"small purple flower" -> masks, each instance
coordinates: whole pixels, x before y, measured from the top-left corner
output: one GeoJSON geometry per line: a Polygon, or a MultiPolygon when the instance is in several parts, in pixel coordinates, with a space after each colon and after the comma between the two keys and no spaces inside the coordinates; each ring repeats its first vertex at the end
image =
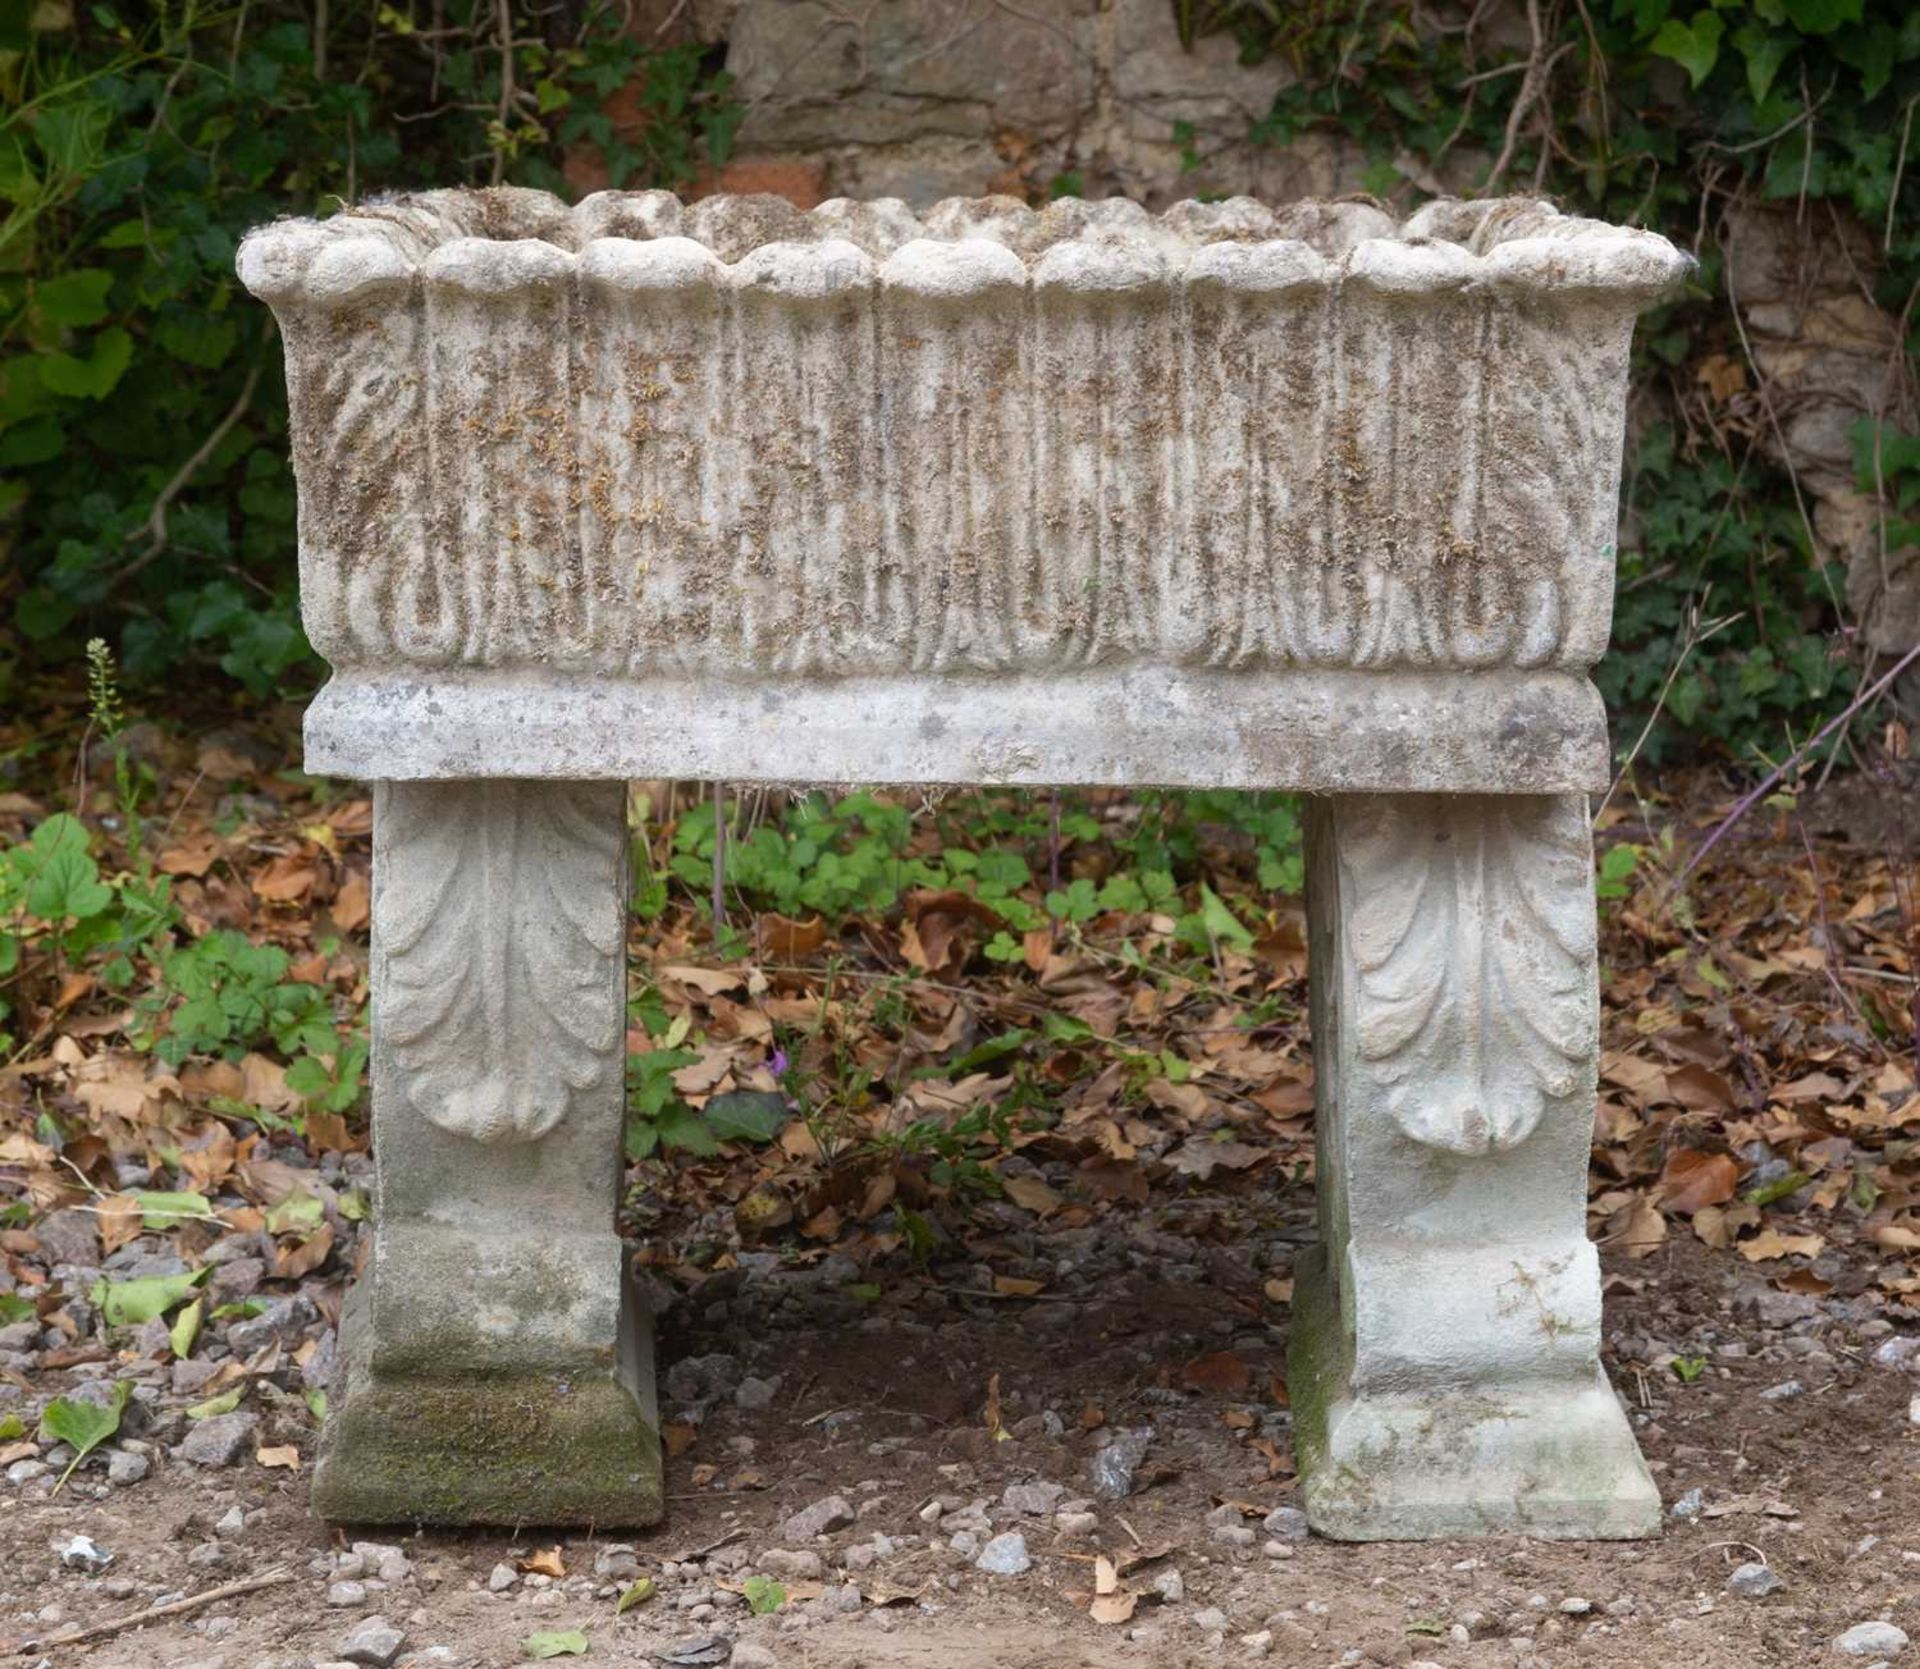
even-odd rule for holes
{"type": "Polygon", "coordinates": [[[768,1064],[768,1070],[777,1078],[786,1073],[789,1068],[789,1059],[784,1049],[776,1048],[768,1064]]]}

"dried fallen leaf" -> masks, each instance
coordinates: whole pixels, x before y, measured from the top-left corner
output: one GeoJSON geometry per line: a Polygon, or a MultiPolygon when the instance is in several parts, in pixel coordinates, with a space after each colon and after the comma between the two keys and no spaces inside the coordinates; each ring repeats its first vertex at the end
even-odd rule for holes
{"type": "Polygon", "coordinates": [[[1637,1258],[1650,1256],[1665,1242],[1667,1229],[1664,1217],[1645,1198],[1637,1198],[1614,1213],[1607,1223],[1606,1240],[1629,1256],[1637,1258]]]}
{"type": "Polygon", "coordinates": [[[563,1578],[566,1574],[561,1546],[555,1545],[550,1547],[536,1550],[528,1556],[516,1562],[516,1568],[524,1573],[544,1575],[557,1580],[563,1578]]]}
{"type": "Polygon", "coordinates": [[[1667,1209],[1683,1215],[1691,1215],[1706,1207],[1722,1205],[1734,1195],[1739,1179],[1739,1164],[1729,1154],[1683,1149],[1668,1156],[1659,1184],[1660,1201],[1667,1209]]]}
{"type": "Polygon", "coordinates": [[[816,915],[804,921],[790,919],[777,913],[769,912],[760,915],[757,921],[758,939],[761,955],[776,961],[792,961],[812,953],[826,942],[827,928],[823,917],[816,915]]]}
{"type": "Polygon", "coordinates": [[[1235,1352],[1226,1350],[1203,1355],[1187,1362],[1182,1370],[1182,1377],[1188,1385],[1196,1389],[1221,1394],[1236,1395],[1244,1393],[1251,1384],[1251,1371],[1247,1363],[1235,1352]]]}
{"type": "Polygon", "coordinates": [[[331,1224],[323,1224],[318,1231],[305,1240],[290,1246],[281,1247],[276,1252],[273,1267],[273,1273],[276,1279],[295,1279],[310,1273],[324,1262],[333,1247],[334,1232],[331,1224]]]}
{"type": "Polygon", "coordinates": [[[256,1461],[261,1467],[283,1469],[300,1472],[302,1462],[298,1448],[292,1445],[264,1446],[256,1451],[256,1461]]]}
{"type": "Polygon", "coordinates": [[[1742,1256],[1751,1262],[1766,1261],[1794,1255],[1816,1257],[1825,1247],[1825,1237],[1819,1234],[1785,1235],[1768,1226],[1758,1234],[1740,1243],[1738,1248],[1742,1256]]]}
{"type": "Polygon", "coordinates": [[[1007,1197],[1023,1208],[1044,1216],[1057,1209],[1062,1202],[1058,1193],[1039,1177],[1022,1175],[1001,1178],[1007,1197]]]}

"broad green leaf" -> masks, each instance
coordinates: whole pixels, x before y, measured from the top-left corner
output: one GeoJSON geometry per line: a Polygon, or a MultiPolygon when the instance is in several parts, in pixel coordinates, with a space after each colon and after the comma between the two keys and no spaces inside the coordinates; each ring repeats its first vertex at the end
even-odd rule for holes
{"type": "Polygon", "coordinates": [[[143,1227],[150,1229],[165,1229],[173,1227],[183,1220],[211,1218],[212,1212],[211,1203],[198,1192],[136,1191],[130,1196],[137,1201],[142,1213],[143,1227]]]}
{"type": "Polygon", "coordinates": [[[66,444],[66,431],[56,418],[43,414],[9,430],[0,440],[0,468],[11,469],[43,462],[59,456],[66,444]]]}
{"type": "Polygon", "coordinates": [[[126,330],[117,325],[96,334],[86,358],[66,353],[40,356],[40,374],[45,387],[55,393],[72,398],[102,399],[115,387],[131,361],[133,350],[132,338],[126,330]]]}
{"type": "Polygon", "coordinates": [[[228,1391],[185,1409],[186,1417],[193,1420],[202,1420],[233,1412],[239,1406],[246,1388],[244,1383],[234,1386],[228,1391]]]}
{"type": "Polygon", "coordinates": [[[322,1388],[314,1387],[307,1390],[305,1399],[310,1415],[316,1424],[324,1424],[327,1417],[328,1405],[327,1392],[322,1388]]]}
{"type": "Polygon", "coordinates": [[[27,1428],[19,1415],[11,1413],[0,1417],[0,1441],[13,1441],[25,1437],[27,1428]]]}
{"type": "Polygon", "coordinates": [[[303,1190],[295,1190],[267,1211],[265,1220],[267,1229],[274,1234],[305,1234],[317,1229],[324,1220],[324,1208],[321,1202],[303,1190]]]}
{"type": "Polygon", "coordinates": [[[84,268],[35,283],[32,295],[33,307],[47,324],[65,327],[86,327],[99,323],[109,312],[106,300],[114,275],[105,269],[84,268]]]}
{"type": "Polygon", "coordinates": [[[1791,35],[1770,31],[1748,24],[1735,33],[1734,42],[1744,58],[1750,92],[1755,105],[1765,100],[1781,67],[1797,45],[1791,35]]]}
{"type": "Polygon", "coordinates": [[[36,1317],[36,1308],[33,1302],[15,1293],[0,1293],[0,1326],[9,1326],[36,1317]]]}
{"type": "Polygon", "coordinates": [[[1793,26],[1802,33],[1822,36],[1830,34],[1847,24],[1861,21],[1863,14],[1863,0],[1785,0],[1785,10],[1793,26]]]}
{"type": "Polygon", "coordinates": [[[714,1137],[721,1141],[736,1140],[764,1143],[772,1141],[790,1120],[791,1115],[783,1096],[775,1092],[743,1090],[716,1095],[709,1100],[704,1110],[707,1125],[714,1137]]]}
{"type": "Polygon", "coordinates": [[[1204,881],[1200,887],[1202,907],[1199,912],[1200,922],[1210,939],[1243,952],[1252,949],[1253,935],[1240,923],[1227,906],[1204,881]]]}
{"type": "Polygon", "coordinates": [[[654,1598],[657,1591],[655,1581],[651,1577],[643,1576],[636,1580],[620,1595],[616,1605],[616,1615],[620,1615],[633,1608],[654,1598]]]}
{"type": "Polygon", "coordinates": [[[164,316],[155,327],[154,338],[168,353],[188,364],[205,369],[216,368],[229,357],[238,338],[237,326],[229,319],[188,312],[164,316]]]}
{"type": "Polygon", "coordinates": [[[42,108],[35,116],[30,130],[35,143],[52,166],[61,172],[78,175],[90,173],[99,163],[112,110],[104,100],[82,96],[65,103],[42,108]]]}
{"type": "Polygon", "coordinates": [[[115,1385],[111,1402],[105,1406],[69,1398],[56,1399],[46,1405],[41,1414],[40,1428],[42,1437],[72,1445],[75,1457],[55,1485],[56,1492],[86,1455],[118,1430],[122,1414],[133,1388],[130,1381],[120,1381],[115,1385]]]}
{"type": "Polygon", "coordinates": [[[1690,25],[1671,18],[1660,26],[1649,46],[1650,52],[1680,64],[1688,72],[1692,86],[1698,88],[1713,69],[1718,58],[1725,26],[1718,13],[1703,11],[1696,14],[1690,25]]]}
{"type": "Polygon", "coordinates": [[[682,1104],[676,1103],[663,1111],[657,1121],[658,1139],[665,1146],[703,1157],[713,1155],[717,1150],[719,1143],[701,1115],[682,1104]]]}
{"type": "Polygon", "coordinates": [[[746,1578],[742,1586],[742,1591],[751,1612],[756,1615],[767,1615],[777,1611],[787,1602],[787,1592],[783,1585],[776,1580],[755,1574],[746,1578]]]}
{"type": "Polygon", "coordinates": [[[564,1656],[583,1656],[589,1653],[589,1642],[585,1632],[578,1630],[538,1632],[527,1637],[522,1646],[523,1654],[530,1659],[549,1659],[564,1656]]]}
{"type": "Polygon", "coordinates": [[[63,849],[42,864],[26,890],[25,904],[31,914],[49,923],[88,919],[103,912],[112,902],[112,889],[99,879],[97,867],[86,853],[63,849]]]}
{"type": "Polygon", "coordinates": [[[188,1274],[144,1277],[116,1283],[102,1279],[90,1289],[89,1297],[110,1326],[137,1326],[163,1315],[189,1297],[211,1272],[209,1267],[188,1274]]]}
{"type": "Polygon", "coordinates": [[[180,1310],[169,1331],[169,1343],[174,1356],[183,1360],[189,1356],[201,1326],[205,1301],[197,1299],[180,1310]]]}

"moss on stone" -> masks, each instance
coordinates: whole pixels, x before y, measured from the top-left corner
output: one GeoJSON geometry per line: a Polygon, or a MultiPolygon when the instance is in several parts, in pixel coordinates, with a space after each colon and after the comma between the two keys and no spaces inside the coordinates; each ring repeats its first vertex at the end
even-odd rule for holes
{"type": "Polygon", "coordinates": [[[458,1384],[360,1379],[325,1429],[312,1494],[314,1509],[336,1523],[645,1526],[659,1522],[664,1510],[660,1442],[631,1390],[613,1378],[582,1381],[561,1376],[532,1376],[458,1384]]]}

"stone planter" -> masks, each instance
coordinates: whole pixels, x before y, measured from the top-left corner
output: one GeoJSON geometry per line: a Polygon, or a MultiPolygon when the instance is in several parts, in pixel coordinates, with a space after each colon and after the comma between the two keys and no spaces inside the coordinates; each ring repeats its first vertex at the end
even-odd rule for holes
{"type": "Polygon", "coordinates": [[[640,775],[763,781],[1151,784],[1297,788],[1321,793],[1312,854],[1325,1250],[1298,1307],[1294,1376],[1309,1513],[1336,1535],[1645,1533],[1659,1505],[1597,1360],[1599,1282],[1580,1207],[1595,1077],[1595,941],[1584,793],[1606,779],[1605,716],[1586,674],[1608,637],[1627,356],[1634,314],[1686,268],[1667,242],[1517,202],[1432,204],[1401,227],[1364,205],[1181,204],[1156,218],[1128,203],[829,204],[802,216],[776,200],[600,194],[571,209],[534,192],[435,193],[251,235],[239,271],[279,317],[288,349],[306,629],[336,671],[307,716],[308,768],[376,781],[374,1106],[382,1208],[373,1265],[356,1296],[352,1378],[315,1483],[321,1509],[340,1518],[644,1522],[660,1503],[643,1324],[621,1297],[611,1206],[621,1112],[621,780],[640,775]],[[425,1387],[445,1402],[401,1435],[388,1415],[425,1387]],[[534,1395],[562,1375],[576,1409],[534,1395]]]}

